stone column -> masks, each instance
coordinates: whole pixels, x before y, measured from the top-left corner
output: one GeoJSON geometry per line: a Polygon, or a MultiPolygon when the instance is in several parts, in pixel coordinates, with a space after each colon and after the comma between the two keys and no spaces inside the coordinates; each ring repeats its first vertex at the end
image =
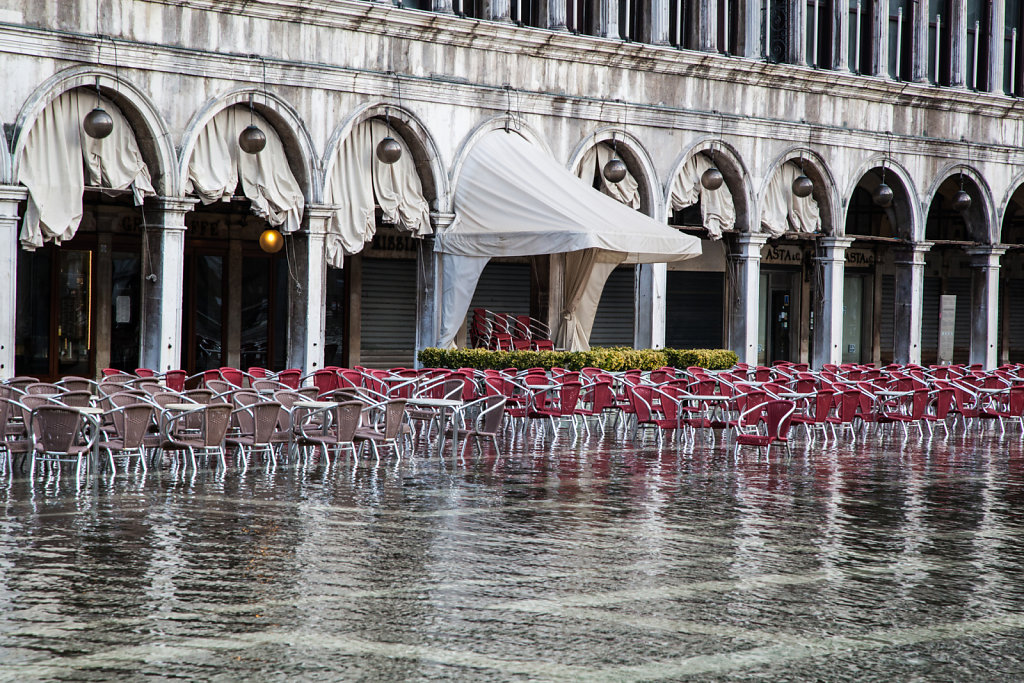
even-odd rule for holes
{"type": "MultiPolygon", "coordinates": [[[[429,237],[418,241],[417,266],[417,318],[416,347],[417,355],[420,350],[437,345],[439,336],[442,304],[442,270],[440,254],[434,251],[434,237],[429,237]]],[[[430,214],[435,235],[443,232],[454,222],[455,213],[435,213],[430,214]]],[[[417,357],[416,368],[420,367],[417,357]]]]}
{"type": "Polygon", "coordinates": [[[832,43],[831,66],[832,70],[849,72],[849,46],[850,16],[848,4],[840,2],[837,9],[833,10],[832,19],[832,43]]]}
{"type": "Polygon", "coordinates": [[[988,62],[984,66],[987,72],[988,80],[988,92],[1003,93],[1005,43],[1003,39],[1005,31],[1005,0],[993,0],[982,19],[983,24],[987,22],[990,32],[988,62]]]}
{"type": "Polygon", "coordinates": [[[760,267],[761,249],[767,243],[768,235],[764,233],[739,233],[736,237],[736,250],[730,257],[728,267],[733,269],[735,291],[731,292],[732,304],[730,311],[729,342],[730,348],[739,356],[739,361],[753,365],[757,364],[758,346],[758,331],[760,292],[760,267]]]}
{"type": "Polygon", "coordinates": [[[790,17],[788,29],[788,52],[787,59],[788,63],[796,65],[805,65],[807,61],[806,56],[807,4],[806,0],[789,0],[790,17]]]}
{"type": "Polygon", "coordinates": [[[4,282],[7,294],[0,296],[0,380],[15,376],[16,313],[17,307],[17,269],[19,217],[19,203],[28,197],[26,188],[19,186],[0,186],[0,282],[4,282]]]}
{"type": "Polygon", "coordinates": [[[161,371],[181,368],[181,362],[185,221],[185,214],[191,211],[197,200],[189,198],[160,197],[148,202],[145,208],[148,226],[151,272],[143,283],[143,331],[140,358],[143,367],[161,371]]]}
{"type": "Polygon", "coordinates": [[[876,0],[871,6],[869,16],[872,45],[871,75],[888,76],[889,50],[888,27],[889,21],[889,0],[876,0]]]}
{"type": "Polygon", "coordinates": [[[510,0],[488,0],[485,4],[486,17],[492,21],[505,22],[511,22],[511,4],[510,0]]]}
{"type": "Polygon", "coordinates": [[[433,11],[438,13],[451,14],[453,13],[453,7],[452,0],[432,0],[432,4],[431,6],[433,11]]]}
{"type": "Polygon", "coordinates": [[[815,367],[820,369],[824,364],[838,364],[842,362],[842,352],[844,313],[845,252],[855,239],[847,237],[824,237],[819,241],[825,256],[815,258],[823,274],[822,283],[824,289],[815,305],[814,356],[811,361],[815,367]]]}
{"type": "Polygon", "coordinates": [[[697,49],[706,52],[718,52],[718,0],[699,0],[697,36],[697,49]]]}
{"type": "Polygon", "coordinates": [[[598,28],[597,35],[600,37],[617,39],[621,38],[618,23],[618,4],[617,0],[597,0],[598,10],[598,28]]]}
{"type": "Polygon", "coordinates": [[[931,247],[931,243],[921,242],[898,250],[895,255],[896,277],[894,334],[895,338],[894,360],[898,363],[920,363],[923,305],[925,254],[931,247]]]}
{"type": "Polygon", "coordinates": [[[949,0],[951,37],[950,52],[951,57],[950,72],[950,87],[965,87],[967,83],[967,51],[966,0],[949,0]]]}
{"type": "Polygon", "coordinates": [[[761,59],[765,57],[765,51],[763,43],[762,28],[763,23],[761,2],[751,4],[745,4],[743,28],[744,38],[744,51],[742,56],[755,59],[761,59]]]}
{"type": "Polygon", "coordinates": [[[567,0],[540,0],[540,13],[545,19],[545,29],[556,31],[567,31],[567,0]]]}
{"type": "Polygon", "coordinates": [[[637,268],[636,307],[637,313],[633,345],[637,348],[665,348],[667,265],[663,263],[655,264],[642,264],[637,268]]]}
{"type": "Polygon", "coordinates": [[[650,4],[650,11],[648,19],[649,24],[647,34],[644,38],[650,43],[656,45],[670,45],[670,0],[649,0],[650,4]]]}
{"type": "Polygon", "coordinates": [[[929,13],[927,4],[918,4],[912,24],[912,81],[922,83],[928,82],[932,64],[929,59],[929,13]]]}
{"type": "Polygon", "coordinates": [[[964,249],[970,257],[973,272],[971,305],[972,317],[970,363],[981,363],[987,370],[998,366],[999,294],[999,274],[1000,258],[1006,252],[1006,247],[998,245],[964,249]]]}
{"type": "Polygon", "coordinates": [[[295,247],[291,254],[295,262],[289,265],[290,273],[294,270],[299,282],[293,281],[290,275],[287,341],[287,367],[302,369],[304,374],[309,374],[324,367],[324,353],[326,309],[325,301],[327,268],[325,257],[325,238],[330,221],[337,207],[321,205],[307,205],[305,213],[305,228],[285,238],[294,241],[295,247]]]}
{"type": "Polygon", "coordinates": [[[553,339],[557,339],[561,325],[564,300],[564,288],[565,256],[563,252],[549,255],[548,264],[548,297],[547,304],[548,316],[546,321],[553,339]]]}

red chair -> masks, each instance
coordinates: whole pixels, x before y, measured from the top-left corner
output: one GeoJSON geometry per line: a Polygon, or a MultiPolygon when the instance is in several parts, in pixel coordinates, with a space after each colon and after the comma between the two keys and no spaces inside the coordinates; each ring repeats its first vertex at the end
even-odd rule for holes
{"type": "Polygon", "coordinates": [[[536,419],[546,419],[550,422],[553,437],[557,432],[556,420],[561,421],[568,420],[572,429],[574,440],[578,435],[576,421],[578,405],[582,389],[582,385],[578,382],[567,381],[562,383],[557,389],[546,390],[540,394],[551,393],[554,400],[550,400],[539,403],[535,402],[533,409],[529,411],[529,417],[536,419]]]}
{"type": "Polygon", "coordinates": [[[244,386],[244,374],[240,369],[229,367],[219,367],[220,378],[229,383],[240,388],[244,386]]]}
{"type": "Polygon", "coordinates": [[[917,426],[922,437],[923,435],[922,423],[929,400],[928,389],[914,389],[910,397],[909,403],[905,400],[892,404],[883,404],[877,420],[879,424],[890,424],[899,423],[903,429],[905,438],[909,437],[907,424],[913,424],[917,426]]]}
{"type": "Polygon", "coordinates": [[[813,405],[813,413],[810,409],[806,413],[794,412],[793,419],[794,423],[803,425],[809,440],[813,438],[812,427],[821,427],[823,440],[827,441],[828,424],[827,420],[832,408],[834,395],[832,391],[823,389],[817,392],[814,397],[808,400],[809,404],[808,408],[813,405]]]}
{"type": "Polygon", "coordinates": [[[185,390],[185,382],[187,378],[187,373],[183,370],[177,369],[179,370],[169,370],[164,373],[164,381],[167,388],[173,391],[182,392],[185,390]]]}
{"type": "Polygon", "coordinates": [[[277,373],[277,381],[293,390],[298,389],[301,380],[302,374],[301,370],[297,369],[287,369],[277,373]]]}
{"type": "Polygon", "coordinates": [[[247,373],[251,378],[260,379],[266,379],[269,375],[268,371],[264,368],[260,367],[251,367],[247,369],[247,373]]]}
{"type": "Polygon", "coordinates": [[[775,399],[749,408],[739,416],[734,457],[738,457],[741,446],[752,446],[766,449],[766,458],[770,453],[771,446],[776,443],[786,444],[787,452],[792,455],[788,436],[795,407],[794,401],[775,399]]]}
{"type": "Polygon", "coordinates": [[[136,368],[135,371],[136,376],[141,378],[144,377],[154,377],[156,373],[152,370],[147,368],[136,368]]]}
{"type": "Polygon", "coordinates": [[[924,415],[923,419],[929,430],[930,436],[932,433],[932,423],[941,423],[947,436],[949,435],[949,429],[947,419],[952,410],[954,402],[954,391],[952,387],[943,382],[938,388],[929,392],[929,402],[924,415]]]}
{"type": "Polygon", "coordinates": [[[1009,389],[1008,400],[1004,408],[996,409],[994,412],[1000,423],[1001,434],[1005,434],[1004,420],[1018,420],[1023,431],[1024,429],[1024,386],[1015,386],[1009,389]]]}
{"type": "Polygon", "coordinates": [[[313,375],[313,385],[317,388],[319,396],[329,395],[339,388],[338,374],[335,371],[326,369],[319,369],[313,375]]]}
{"type": "Polygon", "coordinates": [[[126,374],[122,371],[117,369],[111,368],[105,368],[101,370],[103,377],[126,374]]]}

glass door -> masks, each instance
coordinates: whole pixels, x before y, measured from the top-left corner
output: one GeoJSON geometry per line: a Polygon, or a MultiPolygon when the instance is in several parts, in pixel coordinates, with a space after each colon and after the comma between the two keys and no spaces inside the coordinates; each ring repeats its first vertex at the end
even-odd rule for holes
{"type": "Polygon", "coordinates": [[[186,364],[188,371],[192,373],[224,366],[225,297],[224,254],[195,252],[186,261],[185,280],[188,284],[188,300],[184,313],[186,364]]]}

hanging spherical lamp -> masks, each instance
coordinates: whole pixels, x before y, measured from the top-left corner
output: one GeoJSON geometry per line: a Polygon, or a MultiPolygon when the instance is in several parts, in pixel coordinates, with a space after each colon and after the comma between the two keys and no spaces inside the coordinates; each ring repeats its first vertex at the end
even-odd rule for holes
{"type": "Polygon", "coordinates": [[[88,113],[84,118],[83,123],[83,127],[87,135],[95,139],[102,139],[108,136],[112,132],[113,126],[113,119],[106,111],[99,106],[97,106],[88,113]]]}
{"type": "Polygon", "coordinates": [[[277,229],[269,228],[262,232],[259,238],[259,244],[262,250],[267,253],[276,253],[280,251],[284,245],[283,236],[277,229]]]}
{"type": "Polygon", "coordinates": [[[393,164],[401,158],[402,154],[402,148],[398,141],[389,135],[381,140],[376,147],[376,156],[383,164],[393,164]]]}
{"type": "Polygon", "coordinates": [[[954,210],[962,212],[968,210],[971,206],[972,200],[969,194],[961,188],[953,197],[952,202],[952,207],[954,210]]]}
{"type": "Polygon", "coordinates": [[[701,177],[701,185],[708,190],[716,190],[720,188],[724,182],[724,178],[722,172],[715,166],[713,165],[705,170],[701,177]]]}
{"type": "Polygon", "coordinates": [[[253,124],[249,124],[239,135],[239,145],[242,150],[249,154],[257,154],[265,148],[267,140],[265,133],[260,128],[253,124]]]}
{"type": "Polygon", "coordinates": [[[612,157],[605,165],[602,172],[605,179],[612,183],[620,183],[626,176],[627,172],[627,168],[623,161],[616,157],[612,157]]]}
{"type": "Polygon", "coordinates": [[[882,181],[875,189],[872,194],[873,202],[878,206],[884,208],[891,206],[894,200],[894,192],[890,186],[883,182],[882,181]]]}
{"type": "Polygon", "coordinates": [[[801,198],[809,196],[813,189],[813,183],[810,178],[801,172],[801,174],[795,178],[792,184],[792,190],[794,195],[801,198]]]}

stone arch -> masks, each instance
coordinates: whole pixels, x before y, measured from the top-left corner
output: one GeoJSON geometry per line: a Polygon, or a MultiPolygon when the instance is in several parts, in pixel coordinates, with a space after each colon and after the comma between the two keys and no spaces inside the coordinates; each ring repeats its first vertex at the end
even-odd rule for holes
{"type": "Polygon", "coordinates": [[[180,194],[179,178],[173,143],[163,118],[150,98],[145,93],[123,77],[111,71],[93,66],[71,67],[53,75],[39,86],[23,105],[15,122],[9,178],[12,183],[18,182],[19,165],[29,131],[38,117],[53,100],[69,90],[76,88],[95,88],[98,81],[101,94],[116,104],[133,128],[140,151],[148,167],[157,193],[164,196],[176,196],[180,194]]]}
{"type": "MultiPolygon", "coordinates": [[[[6,136],[3,140],[4,144],[0,145],[0,184],[15,184],[12,159],[7,143],[6,136]]],[[[0,119],[0,130],[3,130],[3,121],[0,119]]]]}
{"type": "Polygon", "coordinates": [[[451,189],[444,212],[454,212],[455,191],[458,186],[458,180],[469,153],[473,147],[481,138],[494,131],[508,129],[516,132],[551,156],[551,150],[540,133],[532,127],[521,120],[506,114],[502,114],[485,120],[480,123],[464,138],[457,151],[449,175],[449,185],[451,189]]]}
{"type": "Polygon", "coordinates": [[[795,147],[787,150],[777,157],[767,168],[757,195],[758,199],[758,209],[757,222],[752,227],[760,231],[760,208],[769,184],[777,171],[788,161],[802,161],[804,172],[813,182],[812,195],[818,204],[821,218],[821,235],[842,235],[841,226],[837,226],[836,218],[840,213],[835,179],[826,161],[815,151],[806,147],[795,147]]]}
{"type": "Polygon", "coordinates": [[[286,158],[307,203],[318,203],[322,201],[322,175],[311,137],[299,114],[289,103],[275,94],[251,87],[243,87],[232,90],[209,101],[194,115],[185,129],[177,164],[178,182],[182,193],[188,176],[188,166],[196,140],[209,121],[222,110],[235,105],[249,106],[251,96],[254,110],[272,125],[284,144],[286,158]]]}
{"type": "Polygon", "coordinates": [[[851,199],[857,187],[864,185],[866,177],[870,176],[866,189],[873,191],[881,181],[877,171],[884,166],[887,184],[893,189],[895,197],[892,205],[884,210],[889,217],[891,224],[897,226],[898,235],[909,241],[916,240],[918,227],[923,220],[920,213],[920,203],[914,199],[918,196],[918,190],[909,171],[897,161],[882,154],[874,154],[861,162],[854,172],[842,196],[843,213],[842,234],[846,234],[846,219],[851,207],[851,199]]]}
{"type": "Polygon", "coordinates": [[[735,147],[718,138],[702,136],[686,147],[676,160],[663,188],[663,200],[667,220],[668,216],[671,188],[673,183],[685,164],[696,154],[714,152],[717,167],[722,173],[727,187],[732,195],[736,216],[736,229],[742,232],[749,232],[755,203],[752,186],[749,181],[750,175],[746,166],[735,147]]]}
{"type": "Polygon", "coordinates": [[[326,188],[326,183],[331,173],[337,148],[349,135],[357,125],[371,119],[383,119],[387,110],[391,125],[401,136],[413,155],[417,172],[421,180],[424,197],[435,211],[447,210],[451,200],[447,174],[436,141],[420,118],[407,108],[387,103],[380,102],[361,105],[336,128],[327,144],[323,159],[322,187],[326,188]]]}
{"type": "Polygon", "coordinates": [[[962,175],[964,179],[964,189],[972,198],[971,207],[962,215],[972,240],[980,244],[994,244],[999,241],[1000,227],[996,220],[996,211],[990,185],[976,168],[962,163],[955,163],[942,168],[936,175],[921,202],[921,211],[925,219],[921,221],[916,241],[926,240],[927,217],[938,193],[947,182],[962,175]]]}
{"type": "Polygon", "coordinates": [[[613,137],[620,156],[629,171],[638,181],[641,202],[640,211],[656,220],[664,222],[667,218],[664,202],[658,190],[660,186],[656,170],[649,154],[638,138],[620,127],[610,126],[599,129],[582,140],[576,147],[569,160],[568,169],[575,174],[576,170],[588,150],[600,143],[612,143],[613,137]]]}
{"type": "MultiPolygon", "coordinates": [[[[998,208],[999,234],[998,243],[1010,243],[1017,244],[1024,243],[1024,235],[1021,242],[1011,241],[1008,237],[1005,231],[1005,223],[1012,209],[1011,204],[1018,193],[1024,194],[1024,171],[1016,175],[1009,184],[1005,195],[1000,203],[998,208]]],[[[1024,211],[1024,200],[1020,204],[1022,211],[1024,211]]]]}

